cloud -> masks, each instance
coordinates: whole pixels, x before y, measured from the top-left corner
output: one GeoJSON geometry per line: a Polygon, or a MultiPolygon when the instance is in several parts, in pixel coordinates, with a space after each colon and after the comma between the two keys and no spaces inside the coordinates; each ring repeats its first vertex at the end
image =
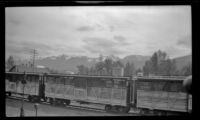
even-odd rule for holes
{"type": "Polygon", "coordinates": [[[52,55],[51,54],[53,50],[54,52],[57,48],[54,47],[47,44],[44,44],[32,41],[19,41],[11,40],[7,40],[6,43],[6,53],[13,54],[11,55],[17,54],[21,56],[25,56],[23,57],[27,58],[26,56],[30,57],[30,50],[34,49],[38,50],[40,56],[52,55]]]}
{"type": "Polygon", "coordinates": [[[162,48],[165,49],[173,56],[186,53],[191,50],[191,40],[190,36],[179,38],[182,36],[191,35],[191,7],[187,6],[173,7],[122,7],[117,7],[59,7],[26,7],[6,8],[6,54],[10,53],[21,54],[28,49],[34,48],[39,50],[41,55],[49,56],[53,55],[57,55],[62,53],[69,54],[92,56],[100,54],[111,54],[120,55],[120,57],[132,54],[150,55],[154,51],[162,48]],[[171,48],[166,46],[173,46],[171,48]]]}
{"type": "Polygon", "coordinates": [[[110,31],[111,32],[113,32],[115,29],[115,27],[111,25],[110,27],[109,25],[110,31]]]}
{"type": "Polygon", "coordinates": [[[84,31],[82,32],[87,31],[93,31],[95,29],[93,27],[87,26],[82,26],[76,29],[79,31],[84,31]]]}
{"type": "Polygon", "coordinates": [[[115,34],[113,38],[115,39],[113,40],[116,40],[119,44],[124,46],[125,44],[125,46],[130,45],[130,42],[127,42],[127,39],[125,37],[118,35],[116,36],[115,34]]]}
{"type": "Polygon", "coordinates": [[[180,46],[187,48],[191,48],[191,36],[185,36],[181,38],[177,41],[177,45],[180,46]]]}
{"type": "Polygon", "coordinates": [[[111,55],[109,54],[117,55],[124,54],[125,50],[122,48],[123,47],[119,45],[119,43],[109,39],[97,37],[86,37],[88,38],[84,38],[83,40],[85,43],[85,45],[83,46],[85,49],[86,50],[90,53],[93,54],[98,54],[100,53],[104,55],[111,55]]]}
{"type": "Polygon", "coordinates": [[[174,58],[177,57],[191,54],[191,49],[186,49],[181,47],[173,46],[166,46],[163,50],[168,54],[170,58],[174,58]]]}

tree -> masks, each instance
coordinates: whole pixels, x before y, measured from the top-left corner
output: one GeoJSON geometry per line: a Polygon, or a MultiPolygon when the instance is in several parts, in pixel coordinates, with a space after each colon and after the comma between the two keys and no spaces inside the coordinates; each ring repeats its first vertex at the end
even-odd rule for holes
{"type": "Polygon", "coordinates": [[[108,75],[112,75],[112,69],[113,63],[112,59],[106,58],[104,62],[104,66],[108,75]]]}
{"type": "Polygon", "coordinates": [[[131,63],[127,62],[125,67],[124,70],[124,76],[129,76],[130,74],[130,64],[131,63]]]}
{"type": "Polygon", "coordinates": [[[79,65],[77,66],[78,70],[78,74],[85,75],[87,75],[89,71],[89,68],[84,66],[85,65],[79,65]]]}
{"type": "Polygon", "coordinates": [[[14,66],[15,66],[15,62],[13,56],[9,56],[9,57],[6,63],[7,64],[7,68],[10,69],[14,66]]]}
{"type": "Polygon", "coordinates": [[[177,71],[176,68],[176,61],[174,60],[169,60],[171,61],[170,64],[170,75],[175,75],[176,71],[177,71]]]}
{"type": "Polygon", "coordinates": [[[155,52],[151,58],[151,62],[152,68],[151,67],[152,73],[157,74],[158,70],[158,59],[157,52],[156,54],[155,52]]]}
{"type": "Polygon", "coordinates": [[[151,60],[149,60],[145,62],[145,66],[143,68],[144,75],[148,75],[154,73],[152,74],[159,75],[174,75],[176,72],[176,65],[175,60],[173,60],[169,59],[166,53],[167,52],[165,52],[158,50],[158,51],[154,53],[150,59],[151,60]]]}
{"type": "Polygon", "coordinates": [[[149,75],[150,74],[152,70],[152,66],[151,61],[146,61],[144,67],[143,65],[143,69],[144,75],[149,75]]]}
{"type": "Polygon", "coordinates": [[[95,67],[92,66],[89,70],[89,75],[96,75],[96,71],[95,67]]]}
{"type": "Polygon", "coordinates": [[[192,67],[191,63],[187,63],[189,64],[187,65],[186,66],[182,68],[181,73],[181,75],[188,76],[188,75],[192,75],[192,67]]]}
{"type": "Polygon", "coordinates": [[[103,62],[99,62],[95,64],[95,68],[97,72],[101,75],[102,75],[102,73],[104,66],[103,62]]]}
{"type": "Polygon", "coordinates": [[[139,68],[136,70],[136,74],[142,72],[141,68],[139,68]]]}
{"type": "Polygon", "coordinates": [[[124,67],[123,63],[119,60],[118,60],[114,62],[113,63],[113,67],[124,67]]]}
{"type": "Polygon", "coordinates": [[[131,63],[127,62],[125,67],[124,70],[124,76],[132,76],[134,74],[135,70],[135,68],[134,63],[131,63]]]}

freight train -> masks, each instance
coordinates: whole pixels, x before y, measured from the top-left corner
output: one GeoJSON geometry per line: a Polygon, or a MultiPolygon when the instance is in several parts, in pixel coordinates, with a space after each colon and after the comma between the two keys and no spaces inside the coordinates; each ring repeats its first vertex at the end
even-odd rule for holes
{"type": "Polygon", "coordinates": [[[163,77],[159,76],[149,77],[140,76],[132,77],[124,77],[102,76],[75,75],[51,74],[28,73],[10,72],[5,72],[5,78],[6,82],[5,83],[6,94],[10,96],[15,94],[19,95],[23,95],[28,98],[29,101],[36,102],[45,101],[51,104],[55,104],[70,105],[70,101],[75,101],[84,104],[100,104],[105,105],[105,111],[114,111],[122,113],[128,113],[130,109],[139,110],[141,114],[154,114],[158,115],[179,114],[185,114],[189,113],[192,109],[192,95],[187,93],[184,89],[182,85],[185,77],[163,77]],[[23,81],[26,81],[26,84],[23,84],[23,81]]]}

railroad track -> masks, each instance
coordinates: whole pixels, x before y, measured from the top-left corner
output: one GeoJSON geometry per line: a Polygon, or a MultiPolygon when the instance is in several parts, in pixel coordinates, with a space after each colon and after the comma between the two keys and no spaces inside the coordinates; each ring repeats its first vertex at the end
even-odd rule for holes
{"type": "MultiPolygon", "coordinates": [[[[117,114],[118,116],[122,115],[120,116],[139,116],[139,114],[135,113],[123,113],[111,112],[107,112],[103,109],[93,108],[84,106],[83,108],[83,106],[71,105],[63,106],[65,105],[53,105],[47,102],[39,102],[39,104],[48,105],[56,107],[63,108],[65,109],[66,108],[74,109],[83,110],[95,112],[108,113],[115,115],[117,114]]],[[[8,99],[21,100],[22,100],[22,97],[12,96],[7,96],[8,99]]],[[[23,100],[30,103],[34,103],[32,102],[31,102],[26,98],[23,100]]]]}

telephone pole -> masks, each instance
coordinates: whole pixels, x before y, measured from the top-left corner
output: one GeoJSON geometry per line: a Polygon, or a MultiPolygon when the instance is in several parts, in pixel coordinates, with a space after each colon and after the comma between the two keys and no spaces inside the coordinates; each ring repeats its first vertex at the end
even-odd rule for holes
{"type": "Polygon", "coordinates": [[[33,59],[33,72],[36,72],[34,71],[35,63],[35,59],[38,54],[37,50],[33,49],[32,51],[31,49],[31,56],[32,54],[31,58],[33,59]]]}

